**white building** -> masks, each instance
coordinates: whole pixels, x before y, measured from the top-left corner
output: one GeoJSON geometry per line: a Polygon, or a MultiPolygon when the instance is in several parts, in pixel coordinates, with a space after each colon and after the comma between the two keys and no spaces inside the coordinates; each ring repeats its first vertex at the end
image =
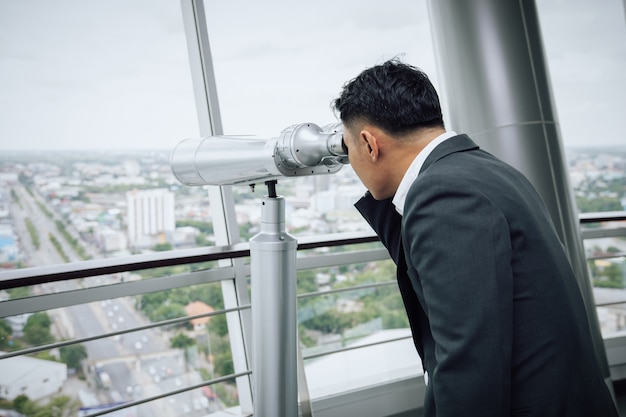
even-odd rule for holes
{"type": "Polygon", "coordinates": [[[11,401],[21,394],[26,395],[31,401],[36,401],[56,393],[61,389],[67,377],[67,364],[46,360],[38,359],[26,356],[19,356],[3,359],[2,364],[3,369],[0,373],[0,397],[11,401]]]}
{"type": "Polygon", "coordinates": [[[98,228],[96,232],[97,238],[101,248],[107,253],[123,251],[127,250],[127,237],[123,232],[111,229],[112,228],[98,228]]]}
{"type": "Polygon", "coordinates": [[[131,245],[137,246],[153,240],[150,238],[163,234],[167,236],[174,232],[175,228],[175,211],[174,194],[168,190],[164,189],[154,189],[150,190],[134,190],[126,193],[127,207],[127,224],[128,238],[131,245]]]}

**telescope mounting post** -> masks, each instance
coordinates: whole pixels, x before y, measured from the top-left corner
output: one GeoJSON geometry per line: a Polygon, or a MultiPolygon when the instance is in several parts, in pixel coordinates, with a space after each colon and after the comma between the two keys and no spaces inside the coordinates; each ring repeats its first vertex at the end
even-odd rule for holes
{"type": "Polygon", "coordinates": [[[261,231],[250,239],[251,265],[251,300],[252,320],[256,322],[253,328],[252,350],[253,358],[253,400],[254,416],[265,417],[292,417],[298,415],[297,358],[296,271],[296,258],[297,240],[285,231],[285,198],[276,195],[276,180],[266,182],[269,194],[262,201],[261,231]]]}

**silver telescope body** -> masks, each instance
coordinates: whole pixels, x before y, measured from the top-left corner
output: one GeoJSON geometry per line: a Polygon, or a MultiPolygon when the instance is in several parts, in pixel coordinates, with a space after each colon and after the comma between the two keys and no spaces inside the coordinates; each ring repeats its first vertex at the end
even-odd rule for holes
{"type": "Polygon", "coordinates": [[[174,176],[184,185],[227,185],[260,183],[280,178],[322,174],[331,174],[340,170],[343,165],[349,163],[346,149],[343,142],[343,127],[340,122],[322,128],[312,123],[302,123],[285,128],[276,139],[256,139],[248,137],[214,136],[198,139],[186,139],[179,143],[171,153],[170,164],[174,176]]]}

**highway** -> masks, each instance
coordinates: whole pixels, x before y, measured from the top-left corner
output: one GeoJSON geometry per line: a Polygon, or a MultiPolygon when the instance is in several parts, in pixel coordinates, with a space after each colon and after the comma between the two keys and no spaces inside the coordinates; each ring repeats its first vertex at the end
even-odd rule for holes
{"type": "MultiPolygon", "coordinates": [[[[157,328],[129,333],[85,343],[88,354],[87,378],[93,391],[92,395],[100,404],[125,402],[163,393],[203,380],[196,370],[188,369],[183,350],[169,348],[169,336],[157,328]],[[97,375],[105,371],[110,376],[110,386],[103,387],[97,375]]],[[[71,262],[81,261],[80,257],[57,229],[55,222],[59,217],[41,196],[29,193],[20,183],[14,187],[20,202],[12,201],[10,207],[16,233],[20,239],[21,248],[26,255],[26,262],[29,267],[54,265],[65,262],[50,240],[49,235],[54,236],[71,262]],[[26,226],[26,219],[30,219],[39,236],[39,249],[35,246],[26,226]],[[50,218],[39,206],[43,206],[54,216],[50,218]]],[[[57,338],[71,339],[99,335],[118,330],[135,328],[149,323],[134,307],[134,297],[125,297],[117,299],[72,306],[47,312],[54,323],[53,333],[57,332],[57,338]]],[[[200,389],[134,407],[135,417],[151,417],[179,415],[198,417],[206,415],[209,405],[200,389]]],[[[82,285],[82,280],[72,280],[43,285],[32,289],[35,294],[76,290],[82,285]]],[[[88,285],[105,285],[118,281],[120,276],[90,278],[88,285]]],[[[100,256],[95,248],[84,248],[92,257],[100,256]]],[[[79,235],[66,224],[66,229],[79,240],[79,235]]],[[[93,406],[98,404],[82,404],[86,406],[93,406]]]]}

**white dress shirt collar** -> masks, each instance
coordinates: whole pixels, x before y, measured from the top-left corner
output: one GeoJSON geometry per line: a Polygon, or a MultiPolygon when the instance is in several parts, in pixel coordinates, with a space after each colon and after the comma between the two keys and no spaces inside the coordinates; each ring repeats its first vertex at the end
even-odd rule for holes
{"type": "Polygon", "coordinates": [[[448,131],[439,136],[426,145],[413,161],[404,175],[392,200],[397,212],[401,215],[403,215],[405,202],[408,191],[414,181],[417,177],[426,159],[437,146],[447,139],[457,135],[457,133],[453,131],[448,131]]]}

